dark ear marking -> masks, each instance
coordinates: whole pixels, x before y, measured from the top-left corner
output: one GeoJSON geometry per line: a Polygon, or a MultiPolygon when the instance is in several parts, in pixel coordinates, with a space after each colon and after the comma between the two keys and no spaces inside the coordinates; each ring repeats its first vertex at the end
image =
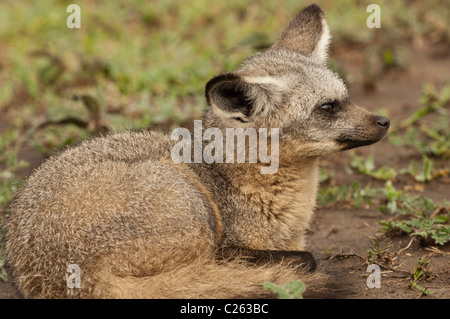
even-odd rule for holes
{"type": "Polygon", "coordinates": [[[215,113],[224,119],[229,119],[245,123],[253,121],[257,116],[264,116],[271,108],[276,107],[282,104],[286,87],[282,81],[268,76],[243,76],[233,73],[227,73],[215,77],[208,82],[205,89],[205,92],[208,105],[212,108],[215,113]]]}
{"type": "Polygon", "coordinates": [[[253,113],[254,109],[253,106],[253,102],[248,95],[248,93],[251,89],[251,84],[247,83],[237,75],[231,73],[227,73],[215,77],[208,82],[206,86],[205,92],[208,105],[214,107],[218,108],[222,111],[229,114],[233,118],[238,120],[241,122],[247,122],[246,118],[250,117],[253,113]]]}
{"type": "Polygon", "coordinates": [[[210,92],[212,87],[213,87],[217,84],[224,81],[239,81],[240,77],[237,75],[233,73],[225,73],[216,76],[209,80],[206,85],[205,90],[205,95],[208,105],[212,106],[211,105],[211,101],[209,93],[210,92]]]}

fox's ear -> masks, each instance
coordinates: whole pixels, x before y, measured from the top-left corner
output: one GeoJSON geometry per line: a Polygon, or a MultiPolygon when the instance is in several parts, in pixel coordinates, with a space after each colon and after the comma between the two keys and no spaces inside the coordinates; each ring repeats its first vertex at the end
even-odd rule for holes
{"type": "Polygon", "coordinates": [[[282,102],[284,92],[282,83],[270,77],[248,77],[232,73],[226,73],[212,78],[206,85],[205,94],[208,105],[212,108],[215,113],[224,119],[228,119],[243,123],[251,122],[255,117],[268,111],[269,109],[278,105],[282,102]]]}
{"type": "Polygon", "coordinates": [[[330,39],[329,29],[323,13],[319,6],[313,4],[304,9],[294,18],[278,40],[271,48],[282,48],[295,51],[305,55],[314,57],[320,61],[325,62],[327,58],[327,52],[330,39]]]}

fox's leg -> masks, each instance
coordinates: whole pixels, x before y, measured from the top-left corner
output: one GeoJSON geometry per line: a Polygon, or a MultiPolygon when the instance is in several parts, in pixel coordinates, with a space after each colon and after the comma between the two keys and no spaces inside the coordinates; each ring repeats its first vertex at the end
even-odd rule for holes
{"type": "Polygon", "coordinates": [[[296,268],[300,268],[311,272],[315,270],[317,265],[313,256],[310,252],[304,251],[294,251],[272,250],[257,250],[242,248],[222,248],[219,252],[219,258],[224,258],[243,257],[250,262],[258,265],[270,263],[277,263],[291,265],[296,268]]]}

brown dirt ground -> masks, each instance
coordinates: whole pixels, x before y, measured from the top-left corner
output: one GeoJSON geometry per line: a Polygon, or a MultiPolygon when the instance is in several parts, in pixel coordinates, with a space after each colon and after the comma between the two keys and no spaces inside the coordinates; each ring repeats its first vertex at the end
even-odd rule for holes
{"type": "MultiPolygon", "coordinates": [[[[394,260],[393,270],[382,269],[381,288],[368,289],[366,285],[367,265],[364,261],[368,249],[373,247],[367,236],[377,236],[382,240],[386,237],[380,231],[379,221],[387,219],[385,215],[374,208],[361,208],[337,206],[317,209],[309,236],[310,249],[316,257],[322,270],[329,275],[328,292],[324,293],[307,292],[304,297],[322,298],[416,298],[419,292],[409,287],[409,273],[413,272],[418,259],[426,255],[431,261],[432,278],[421,285],[436,292],[427,298],[450,299],[450,244],[440,247],[440,252],[431,252],[429,247],[423,247],[415,239],[406,250],[411,238],[408,236],[388,237],[392,246],[389,250],[391,256],[394,260]]],[[[392,121],[398,122],[412,114],[417,107],[423,84],[429,82],[438,85],[449,79],[450,61],[449,47],[437,47],[412,49],[412,62],[407,71],[395,71],[387,73],[383,78],[376,81],[374,92],[367,92],[364,88],[361,80],[357,78],[349,87],[351,96],[354,103],[372,111],[385,107],[392,121]]],[[[397,168],[402,167],[414,156],[410,150],[394,147],[386,139],[377,144],[355,150],[360,155],[366,155],[373,151],[376,165],[387,165],[397,168]]],[[[363,185],[370,181],[367,177],[347,174],[344,169],[349,161],[349,153],[342,153],[321,162],[322,166],[336,171],[332,182],[337,185],[348,185],[356,179],[363,185]]],[[[362,63],[357,50],[345,50],[333,53],[346,73],[356,75],[361,74],[362,63]]],[[[450,184],[449,179],[437,179],[426,185],[424,194],[436,201],[449,200],[450,184]]],[[[26,176],[45,159],[35,150],[28,148],[22,151],[21,157],[32,164],[21,172],[20,176],[26,176]]],[[[21,297],[12,284],[0,280],[0,299],[21,297]]],[[[407,186],[413,183],[406,178],[395,183],[397,189],[407,186]]],[[[6,127],[3,122],[0,127],[6,127]]]]}

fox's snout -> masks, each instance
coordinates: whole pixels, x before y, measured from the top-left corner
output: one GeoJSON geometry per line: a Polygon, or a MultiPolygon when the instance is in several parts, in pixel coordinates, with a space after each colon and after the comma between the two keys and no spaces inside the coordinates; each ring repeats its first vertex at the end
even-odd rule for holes
{"type": "Polygon", "coordinates": [[[390,121],[388,117],[377,115],[373,115],[373,120],[374,124],[371,124],[376,127],[377,133],[375,133],[375,137],[376,141],[378,141],[384,137],[387,133],[390,126],[390,121]]]}
{"type": "Polygon", "coordinates": [[[342,146],[341,151],[345,150],[352,149],[357,147],[369,145],[377,142],[383,138],[387,133],[390,126],[390,121],[388,117],[373,114],[369,113],[362,125],[361,129],[355,129],[354,134],[348,134],[338,139],[337,142],[342,146]]]}
{"type": "Polygon", "coordinates": [[[384,116],[376,116],[376,117],[375,121],[377,125],[378,125],[380,130],[384,130],[385,131],[384,135],[388,130],[390,125],[390,119],[384,116]]]}

